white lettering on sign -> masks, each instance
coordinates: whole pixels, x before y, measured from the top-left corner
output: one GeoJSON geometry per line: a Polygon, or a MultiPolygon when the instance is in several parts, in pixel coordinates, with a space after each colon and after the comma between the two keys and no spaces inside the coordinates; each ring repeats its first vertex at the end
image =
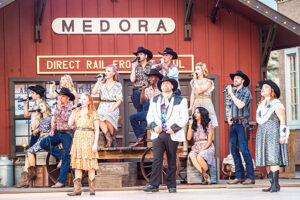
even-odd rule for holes
{"type": "Polygon", "coordinates": [[[175,22],[170,18],[56,18],[52,23],[52,28],[55,33],[60,34],[167,34],[172,33],[175,29],[175,22]]]}

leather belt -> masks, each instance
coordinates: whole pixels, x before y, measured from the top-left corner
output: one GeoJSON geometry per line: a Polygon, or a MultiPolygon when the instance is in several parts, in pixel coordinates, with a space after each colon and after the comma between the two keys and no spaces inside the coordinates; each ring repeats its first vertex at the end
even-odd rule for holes
{"type": "Polygon", "coordinates": [[[75,131],[73,130],[56,130],[56,132],[57,132],[65,134],[71,134],[75,131]]]}
{"type": "Polygon", "coordinates": [[[83,128],[79,127],[75,130],[82,131],[94,131],[94,129],[88,128],[83,128]]]}
{"type": "Polygon", "coordinates": [[[210,99],[210,96],[197,96],[199,97],[195,97],[195,99],[210,99]]]}
{"type": "Polygon", "coordinates": [[[196,144],[207,143],[207,140],[201,140],[194,142],[194,144],[196,144]]]}
{"type": "Polygon", "coordinates": [[[118,102],[115,100],[106,100],[100,99],[100,103],[103,102],[118,102]]]}
{"type": "Polygon", "coordinates": [[[248,117],[239,117],[237,118],[232,118],[233,125],[234,124],[242,124],[242,120],[244,119],[248,119],[248,117]]]}

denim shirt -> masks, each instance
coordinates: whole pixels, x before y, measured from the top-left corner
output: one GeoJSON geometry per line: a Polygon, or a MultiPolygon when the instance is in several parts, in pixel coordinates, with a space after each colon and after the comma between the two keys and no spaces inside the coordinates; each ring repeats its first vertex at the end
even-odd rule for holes
{"type": "Polygon", "coordinates": [[[249,117],[250,115],[250,109],[251,105],[252,97],[251,93],[247,87],[242,87],[240,90],[236,91],[235,96],[241,101],[245,103],[245,106],[241,109],[239,109],[233,101],[232,99],[231,101],[231,117],[234,118],[245,117],[249,117]]]}

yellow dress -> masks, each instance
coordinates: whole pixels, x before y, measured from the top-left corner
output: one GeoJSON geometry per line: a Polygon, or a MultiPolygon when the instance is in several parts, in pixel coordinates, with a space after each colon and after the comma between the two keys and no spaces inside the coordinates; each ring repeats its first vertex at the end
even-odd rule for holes
{"type": "MultiPolygon", "coordinates": [[[[92,169],[98,169],[98,152],[94,153],[92,151],[92,147],[94,143],[95,135],[94,131],[88,131],[76,130],[74,135],[73,142],[70,154],[71,156],[71,167],[77,169],[89,170],[92,169]]],[[[93,111],[92,116],[88,118],[88,115],[82,116],[81,117],[80,112],[77,112],[75,116],[75,123],[78,130],[78,128],[87,129],[94,129],[94,127],[93,122],[96,120],[100,120],[96,111],[93,111]]]]}

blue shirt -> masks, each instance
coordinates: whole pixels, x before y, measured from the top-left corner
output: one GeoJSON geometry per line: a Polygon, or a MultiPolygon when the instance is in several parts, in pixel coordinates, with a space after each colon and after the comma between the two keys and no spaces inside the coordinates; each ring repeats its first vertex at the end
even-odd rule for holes
{"type": "Polygon", "coordinates": [[[234,118],[245,117],[249,117],[250,115],[250,109],[252,98],[252,97],[251,93],[247,87],[242,87],[240,90],[236,91],[235,96],[241,101],[245,103],[245,106],[241,109],[239,109],[233,101],[232,99],[231,101],[231,117],[234,118]]]}

